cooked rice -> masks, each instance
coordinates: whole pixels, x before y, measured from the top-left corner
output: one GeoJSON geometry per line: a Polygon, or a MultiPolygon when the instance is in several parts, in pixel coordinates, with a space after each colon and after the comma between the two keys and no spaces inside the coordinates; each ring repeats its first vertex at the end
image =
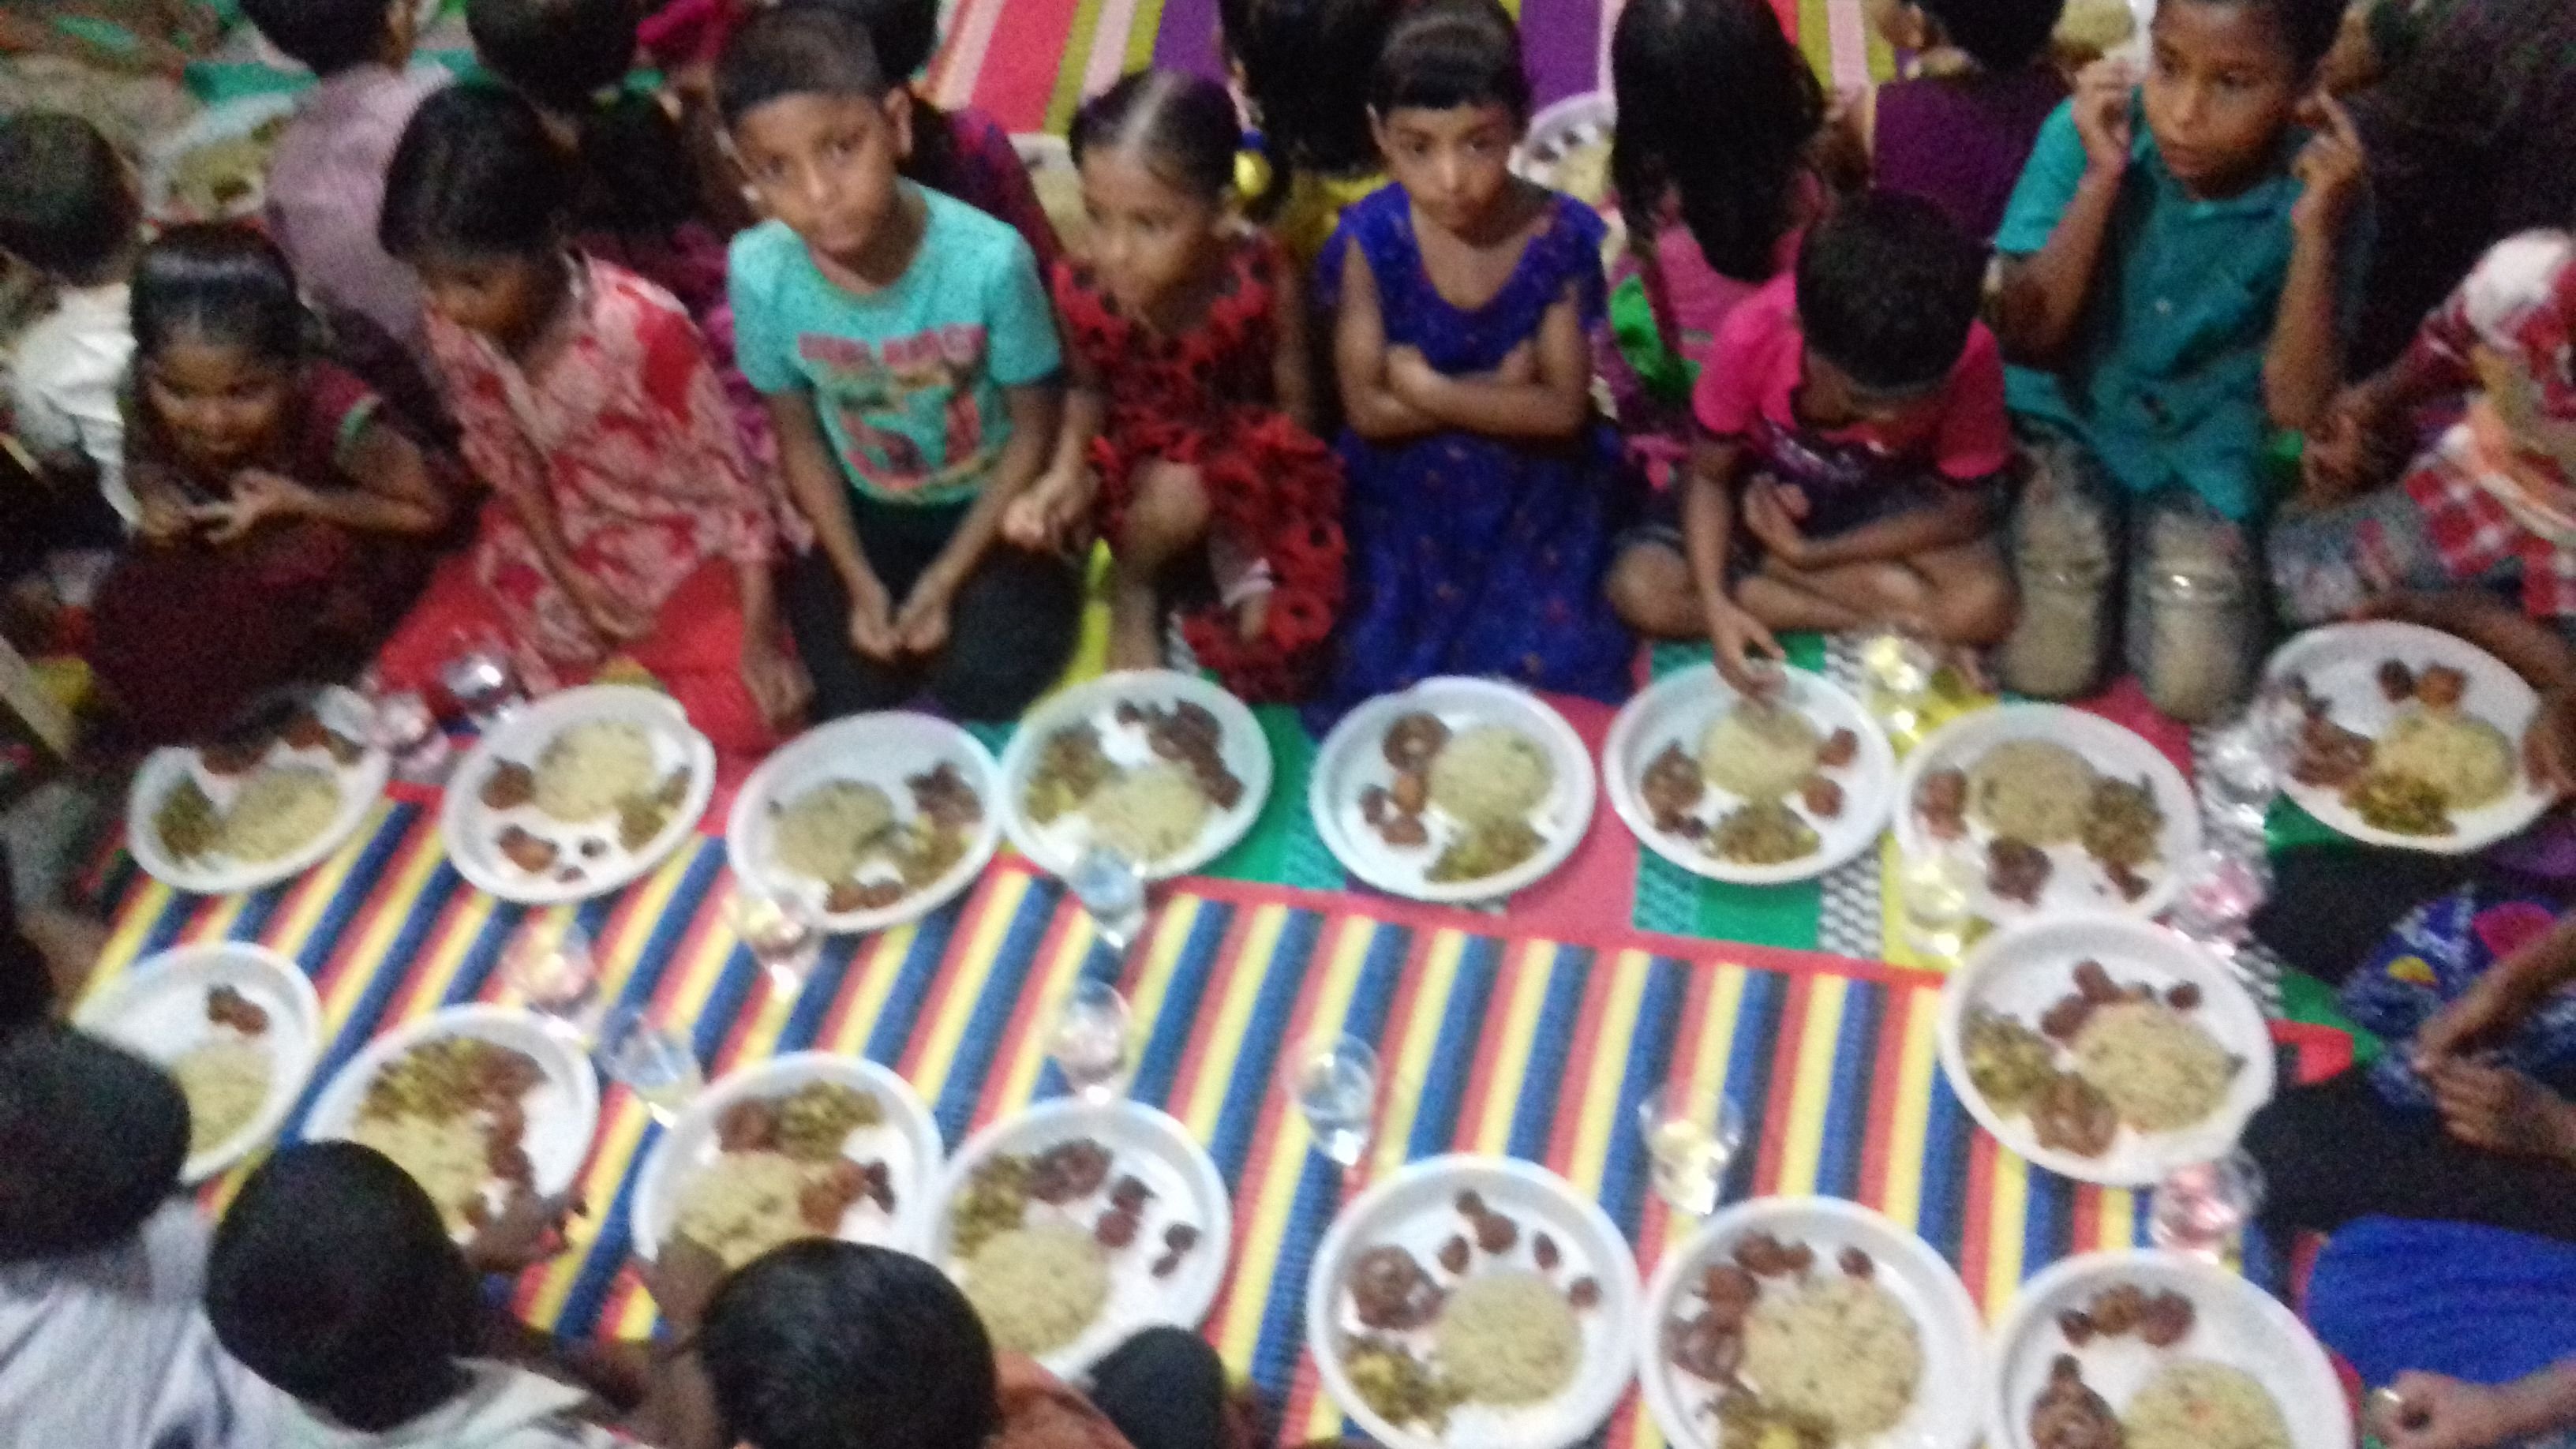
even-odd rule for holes
{"type": "Polygon", "coordinates": [[[1082,805],[1096,841],[1140,865],[1154,863],[1182,851],[1196,841],[1211,809],[1205,792],[1191,773],[1172,764],[1156,763],[1130,771],[1094,792],[1082,805]]]}
{"type": "Polygon", "coordinates": [[[2045,739],[2014,739],[1993,746],[1969,771],[1971,813],[1998,835],[2044,847],[2076,840],[2082,830],[2096,775],[2091,766],[2071,748],[2045,739]]]}
{"type": "Polygon", "coordinates": [[[2166,1364],[2132,1396],[2121,1416],[2127,1449],[2290,1449],[2291,1439],[2278,1404],[2256,1378],[2242,1370],[2205,1360],[2183,1359],[2166,1364]]]}
{"type": "Polygon", "coordinates": [[[470,1118],[458,1117],[441,1120],[407,1114],[387,1116],[361,1116],[349,1132],[350,1140],[374,1148],[403,1168],[428,1194],[452,1232],[469,1226],[464,1210],[466,1203],[481,1199],[489,1174],[485,1130],[470,1118]]]}
{"type": "Polygon", "coordinates": [[[1712,722],[1702,735],[1699,758],[1702,775],[1710,785],[1748,801],[1778,799],[1795,790],[1815,770],[1822,739],[1813,722],[1798,710],[1768,700],[1742,700],[1712,722]]]}
{"type": "Polygon", "coordinates": [[[778,1152],[726,1152],[690,1177],[682,1188],[674,1231],[715,1253],[732,1270],[785,1243],[819,1235],[807,1225],[800,1211],[800,1196],[809,1179],[807,1167],[778,1152]]]}
{"type": "Polygon", "coordinates": [[[2373,771],[2413,778],[2439,791],[2450,809],[2475,809],[2501,799],[2512,786],[2516,771],[2515,749],[2504,733],[2489,722],[2460,712],[2440,712],[2411,707],[2400,712],[2376,742],[2373,754],[2373,771]]]}
{"type": "Polygon", "coordinates": [[[1499,1404],[1533,1403],[1551,1398],[1573,1380],[1583,1363],[1583,1337],[1576,1315],[1558,1289],[1537,1274],[1496,1270],[1468,1280],[1453,1290],[1435,1327],[1436,1357],[1449,1383],[1469,1401],[1499,1404]]]}
{"type": "Polygon", "coordinates": [[[570,726],[556,734],[541,751],[534,770],[535,788],[533,803],[543,814],[567,823],[586,823],[607,816],[627,796],[651,793],[656,783],[655,756],[652,737],[641,725],[620,721],[589,721],[570,726]]]}
{"type": "Polygon", "coordinates": [[[1107,1262],[1089,1231],[1061,1223],[1005,1230],[987,1239],[969,1260],[963,1290],[985,1324],[996,1350],[1040,1355],[1074,1341],[1097,1318],[1107,1301],[1110,1285],[1107,1262]]]}
{"type": "Polygon", "coordinates": [[[267,1100],[271,1076],[271,1059],[267,1047],[227,1034],[217,1034],[176,1058],[167,1068],[183,1093],[190,1115],[190,1155],[200,1154],[230,1141],[253,1120],[267,1100]]]}
{"type": "Polygon", "coordinates": [[[1893,1295],[1873,1280],[1837,1275],[1795,1289],[1766,1288],[1751,1315],[1745,1332],[1742,1377],[1769,1405],[1830,1423],[1838,1440],[1848,1443],[1890,1430],[1906,1417],[1924,1369],[1919,1330],[1907,1311],[1893,1295]]]}
{"type": "Polygon", "coordinates": [[[2073,1042],[2078,1074],[2108,1098],[2121,1120],[2142,1132],[2173,1131],[2205,1121],[2222,1104],[2239,1063],[2193,1018],[2158,1002],[2123,1001],[2094,1010],[2073,1042]]]}
{"type": "Polygon", "coordinates": [[[872,783],[835,779],[803,792],[781,810],[775,820],[773,850],[781,869],[830,885],[851,877],[873,841],[880,839],[894,822],[893,804],[885,791],[872,783]]]}
{"type": "Polygon", "coordinates": [[[1529,737],[1505,725],[1474,725],[1452,737],[1433,759],[1428,772],[1428,800],[1460,823],[1471,826],[1521,821],[1546,798],[1554,782],[1554,770],[1546,751],[1529,737]]]}
{"type": "Polygon", "coordinates": [[[221,851],[240,862],[260,863],[282,859],[307,845],[329,828],[340,806],[338,781],[329,770],[311,766],[295,765],[261,769],[242,786],[221,826],[221,851]]]}

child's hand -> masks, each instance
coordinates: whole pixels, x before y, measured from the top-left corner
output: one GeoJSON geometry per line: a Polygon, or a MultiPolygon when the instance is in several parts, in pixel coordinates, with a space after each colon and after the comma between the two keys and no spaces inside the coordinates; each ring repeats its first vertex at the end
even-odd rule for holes
{"type": "Polygon", "coordinates": [[[523,1187],[514,1189],[500,1213],[481,1226],[463,1250],[469,1264],[480,1273],[514,1275],[562,1254],[568,1246],[563,1230],[569,1217],[586,1211],[586,1206],[575,1192],[541,1197],[523,1187]]]}
{"type": "Polygon", "coordinates": [[[1796,522],[1807,512],[1803,493],[1793,488],[1786,490],[1766,479],[1747,487],[1744,498],[1743,515],[1747,531],[1771,553],[1792,566],[1804,565],[1809,545],[1796,522]]]}
{"type": "Polygon", "coordinates": [[[2118,177],[2126,172],[2132,141],[2132,100],[2138,80],[2133,67],[2125,61],[2107,58],[2088,65],[2078,77],[2071,115],[2085,151],[2088,172],[2105,177],[2118,177]]]}
{"type": "Polygon", "coordinates": [[[2576,1163],[2576,1108],[2548,1087],[2518,1070],[2444,1057],[2426,1077],[2447,1134],[2466,1145],[2504,1154],[2576,1163]]]}
{"type": "Polygon", "coordinates": [[[1408,404],[1425,391],[1437,386],[1441,375],[1432,367],[1419,349],[1408,344],[1388,348],[1386,364],[1388,388],[1408,404]]]}
{"type": "Polygon", "coordinates": [[[1750,697],[1768,696],[1780,683],[1776,669],[1757,668],[1752,660],[1756,654],[1774,663],[1785,662],[1785,651],[1767,626],[1729,599],[1711,600],[1706,611],[1715,667],[1731,686],[1750,697]]]}
{"type": "Polygon", "coordinates": [[[1076,530],[1089,507],[1091,491],[1087,475],[1050,474],[1009,504],[1002,526],[1005,541],[1029,551],[1038,552],[1065,548],[1076,542],[1076,530]]]}
{"type": "Polygon", "coordinates": [[[200,526],[197,519],[186,504],[173,497],[157,494],[146,494],[139,499],[140,514],[137,527],[145,541],[156,544],[172,544],[184,539],[200,526]]]}
{"type": "Polygon", "coordinates": [[[2302,193],[2292,206],[2291,221],[2296,234],[2329,238],[2338,231],[2366,186],[2365,152],[2357,130],[2343,104],[2320,92],[2301,104],[2298,118],[2314,130],[2293,163],[2293,172],[2303,184],[2302,193]]]}
{"type": "Polygon", "coordinates": [[[2576,794],[2576,693],[2557,689],[2543,695],[2533,721],[2524,734],[2523,749],[2526,768],[2536,785],[2557,798],[2576,794]]]}
{"type": "Polygon", "coordinates": [[[894,625],[903,652],[926,657],[937,652],[948,642],[950,623],[950,597],[945,590],[917,588],[894,625]]]}
{"type": "Polygon", "coordinates": [[[308,510],[314,495],[301,484],[273,472],[253,468],[236,472],[230,483],[230,502],[210,508],[202,517],[213,525],[208,534],[209,541],[220,546],[240,540],[267,519],[298,516],[308,510]]]}
{"type": "Polygon", "coordinates": [[[693,1239],[674,1233],[665,1239],[655,1260],[638,1263],[638,1273],[666,1321],[682,1332],[692,1331],[703,1323],[707,1306],[728,1275],[724,1263],[716,1254],[693,1239]]]}
{"type": "Polygon", "coordinates": [[[2510,1386],[2479,1385],[2430,1373],[2411,1371],[2402,1373],[2383,1391],[2395,1401],[2391,1409],[2375,1414],[2374,1428],[2388,1449],[2484,1449],[2518,1439],[2548,1426],[2527,1425],[2513,1409],[2510,1386]]]}
{"type": "Polygon", "coordinates": [[[740,676],[766,724],[775,730],[782,730],[800,716],[812,697],[812,681],[798,658],[762,632],[747,630],[739,666],[740,676]]]}

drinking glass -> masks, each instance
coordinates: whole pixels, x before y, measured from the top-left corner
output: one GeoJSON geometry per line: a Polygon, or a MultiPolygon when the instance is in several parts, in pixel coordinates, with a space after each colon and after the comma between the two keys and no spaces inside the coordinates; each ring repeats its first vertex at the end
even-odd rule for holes
{"type": "Polygon", "coordinates": [[[1941,657],[1928,636],[1916,628],[1896,623],[1884,623],[1867,632],[1858,643],[1858,657],[1869,686],[1869,707],[1898,739],[1910,738],[1922,723],[1941,657]]]}
{"type": "Polygon", "coordinates": [[[502,963],[503,980],[528,1009],[546,1020],[550,1030],[575,1039],[583,1037],[587,1018],[595,1005],[600,976],[590,938],[579,925],[572,925],[548,939],[539,927],[522,931],[506,948],[502,963]]]}
{"type": "Polygon", "coordinates": [[[1091,977],[1080,978],[1058,1004],[1048,1036],[1049,1053],[1077,1096],[1094,1103],[1110,1102],[1122,1094],[1132,1073],[1130,1046],[1131,1013],[1127,1002],[1110,982],[1091,977]]]}
{"type": "Polygon", "coordinates": [[[2166,919],[2176,931],[2224,957],[2232,956],[2245,939],[2251,917],[2268,898],[2267,864],[2262,858],[2213,843],[2180,865],[2179,888],[2166,919]]]}
{"type": "Polygon", "coordinates": [[[2288,774],[2304,712],[2293,691],[2282,681],[2265,679],[2241,715],[2211,736],[2201,774],[2217,820],[2231,829],[2259,838],[2266,827],[2270,808],[2288,774]]]}
{"type": "Polygon", "coordinates": [[[610,1010],[602,1023],[596,1056],[604,1073],[633,1092],[663,1127],[669,1127],[704,1086],[703,1072],[689,1040],[671,1028],[652,1022],[644,1006],[624,1003],[610,1010]]]}
{"type": "Polygon", "coordinates": [[[773,994],[784,1000],[798,994],[820,954],[823,940],[822,922],[801,898],[740,883],[728,904],[728,918],[736,935],[767,973],[773,994]]]}
{"type": "Polygon", "coordinates": [[[507,652],[495,641],[468,642],[441,667],[440,682],[460,710],[472,719],[478,729],[487,732],[525,699],[525,691],[507,652]]]}
{"type": "Polygon", "coordinates": [[[1360,1163],[1372,1135],[1380,1064],[1370,1044],[1348,1033],[1314,1036],[1299,1044],[1287,1059],[1286,1084],[1309,1127],[1315,1150],[1346,1169],[1360,1163]]]}
{"type": "Polygon", "coordinates": [[[2261,1208],[2265,1187],[2259,1168],[2248,1154],[2238,1149],[2217,1160],[2177,1168],[2166,1175],[2152,1193],[2149,1229],[2150,1239],[2156,1246],[2222,1263],[2239,1250],[2244,1227],[2261,1208]]]}
{"type": "Polygon", "coordinates": [[[387,753],[398,776],[409,781],[432,784],[444,781],[454,750],[424,695],[407,689],[375,697],[368,727],[370,742],[387,753]]]}
{"type": "Polygon", "coordinates": [[[1136,864],[1118,851],[1096,844],[1088,847],[1064,876],[1064,883],[1091,917],[1101,940],[1120,958],[1143,930],[1147,916],[1145,882],[1136,864]]]}
{"type": "Polygon", "coordinates": [[[1715,1210],[1721,1199],[1729,1167],[1746,1134],[1741,1111],[1725,1092],[1694,1089],[1686,1079],[1664,1082],[1638,1103],[1639,1126],[1651,1157],[1654,1189],[1674,1210],[1703,1216],[1715,1210]]]}
{"type": "Polygon", "coordinates": [[[1956,851],[1937,847],[1904,857],[1899,863],[1898,884],[1905,942],[1919,956],[1934,963],[1954,963],[1961,954],[1976,919],[1974,905],[1980,877],[1973,864],[1956,851]]]}

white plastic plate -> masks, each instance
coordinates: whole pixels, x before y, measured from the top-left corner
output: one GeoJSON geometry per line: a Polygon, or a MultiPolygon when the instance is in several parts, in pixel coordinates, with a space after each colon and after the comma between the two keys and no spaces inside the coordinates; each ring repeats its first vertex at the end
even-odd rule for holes
{"type": "Polygon", "coordinates": [[[1021,724],[1002,757],[1003,822],[1011,844],[1043,870],[1059,876],[1070,870],[1090,841],[1090,826],[1079,810],[1069,811],[1041,827],[1024,812],[1025,793],[1045,742],[1059,730],[1087,720],[1101,732],[1104,752],[1120,768],[1134,768],[1155,759],[1142,726],[1121,724],[1114,717],[1120,703],[1166,707],[1195,702],[1216,716],[1222,731],[1219,752],[1228,770],[1244,784],[1243,794],[1231,810],[1211,810],[1195,844],[1140,869],[1145,879],[1155,881],[1186,875],[1213,860],[1243,836],[1256,820],[1272,784],[1272,761],[1267,740],[1247,706],[1223,689],[1195,676],[1165,669],[1112,672],[1049,697],[1021,724]]]}
{"type": "Polygon", "coordinates": [[[706,810],[714,787],[715,761],[712,745],[690,725],[680,704],[660,692],[631,686],[591,685],[552,694],[511,714],[475,745],[450,779],[441,806],[442,837],[453,864],[469,883],[504,900],[535,907],[568,904],[617,890],[655,868],[693,834],[706,810]],[[634,723],[653,737],[657,780],[680,768],[689,772],[688,793],[659,833],[640,850],[628,851],[619,842],[615,813],[581,825],[556,821],[529,804],[498,813],[483,804],[479,792],[490,773],[504,760],[533,768],[547,745],[566,728],[596,720],[634,723]],[[557,864],[546,873],[530,874],[500,854],[496,841],[503,828],[513,824],[557,844],[557,864]]]}
{"type": "Polygon", "coordinates": [[[170,791],[192,777],[221,811],[227,809],[252,772],[227,777],[208,772],[197,750],[169,746],[152,752],[138,769],[127,798],[127,839],[137,862],[156,879],[178,890],[211,895],[255,891],[290,879],[331,856],[355,834],[382,793],[390,773],[389,757],[371,742],[369,706],[354,692],[335,686],[318,692],[311,706],[325,726],[365,747],[363,755],[353,764],[340,765],[327,749],[291,749],[282,739],[270,747],[263,766],[308,765],[332,771],[339,788],[339,806],[329,825],[297,851],[265,863],[238,862],[218,853],[182,861],[167,853],[154,826],[154,815],[170,791]]]}
{"type": "Polygon", "coordinates": [[[191,1186],[236,1164],[279,1130],[305,1087],[321,1052],[323,1029],[320,1002],[308,977],[293,961],[265,947],[249,943],[229,942],[173,948],[131,965],[79,1007],[76,1024],[166,1066],[220,1032],[205,1016],[209,991],[228,985],[268,1015],[268,1029],[257,1039],[269,1052],[271,1072],[267,1095],[258,1113],[230,1138],[188,1158],[181,1180],[191,1186]]]}

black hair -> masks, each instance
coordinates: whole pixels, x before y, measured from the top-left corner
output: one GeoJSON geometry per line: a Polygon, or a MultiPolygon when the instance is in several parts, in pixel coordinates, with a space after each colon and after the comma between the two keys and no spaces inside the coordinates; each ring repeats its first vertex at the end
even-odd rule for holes
{"type": "Polygon", "coordinates": [[[59,1024],[40,1022],[0,1029],[0,1190],[0,1265],[70,1256],[109,1247],[135,1230],[177,1189],[190,1142],[190,1111],[177,1086],[161,1069],[103,1040],[59,1024]]]}
{"type": "Polygon", "coordinates": [[[352,1428],[377,1433],[417,1417],[453,1395],[461,1379],[456,1360],[472,1350],[479,1313],[478,1283],[426,1192],[401,1168],[372,1148],[335,1140],[284,1147],[252,1174],[216,1229],[207,1268],[206,1311],[222,1347],[264,1380],[352,1428]]]}
{"type": "Polygon", "coordinates": [[[2265,14],[2278,29],[2291,54],[2297,74],[2304,80],[2311,75],[2337,40],[2347,0],[2191,0],[2196,3],[2226,6],[2239,6],[2265,14]]]}
{"type": "Polygon", "coordinates": [[[1651,249],[1669,197],[1711,268],[1738,281],[1757,282],[1774,275],[1776,248],[1791,224],[1795,182],[1827,114],[1823,91],[1805,59],[1787,37],[1768,0],[1630,0],[1619,16],[1612,40],[1611,61],[1619,121],[1612,145],[1611,174],[1633,247],[1651,249]]]}
{"type": "Polygon", "coordinates": [[[1266,153],[1274,164],[1274,192],[1282,191],[1290,171],[1342,176],[1372,170],[1378,161],[1367,113],[1375,68],[1401,0],[1219,0],[1224,48],[1240,68],[1266,153]]]}
{"type": "Polygon", "coordinates": [[[1970,55],[1985,71],[2000,73],[2024,68],[2045,54],[2064,7],[2064,0],[1910,0],[1938,23],[1947,42],[1970,55]]]}
{"type": "Polygon", "coordinates": [[[1070,132],[1070,149],[1076,166],[1094,149],[1133,150],[1158,177],[1184,190],[1210,200],[1222,199],[1234,185],[1235,159],[1243,138],[1232,100],[1224,88],[1212,80],[1173,70],[1146,70],[1130,74],[1079,110],[1070,132]]]}
{"type": "Polygon", "coordinates": [[[457,85],[437,91],[421,104],[406,128],[389,165],[378,235],[386,253],[415,265],[432,257],[540,257],[563,245],[573,186],[573,166],[547,133],[535,107],[515,93],[487,86],[457,85]]]}
{"type": "Polygon", "coordinates": [[[375,60],[383,52],[393,19],[391,0],[242,0],[241,11],[270,43],[291,58],[324,76],[375,60]]]}
{"type": "Polygon", "coordinates": [[[835,5],[806,5],[759,12],[734,32],[724,47],[716,67],[715,88],[718,110],[728,128],[737,124],[750,112],[775,101],[799,95],[845,96],[882,103],[892,87],[866,26],[835,5]]]}
{"type": "Polygon", "coordinates": [[[1372,76],[1369,103],[1381,122],[1399,108],[1446,110],[1464,106],[1500,105],[1524,123],[1531,112],[1532,88],[1523,60],[1518,29],[1498,0],[1423,0],[1402,13],[1389,30],[1372,76]]]}
{"type": "MultiPolygon", "coordinates": [[[[928,64],[938,41],[938,0],[783,0],[779,8],[817,8],[834,10],[866,29],[877,65],[889,91],[902,88],[928,64]]],[[[905,178],[952,196],[965,195],[973,186],[955,146],[948,114],[917,90],[912,95],[912,148],[898,169],[905,178]]]]}
{"type": "Polygon", "coordinates": [[[1803,341],[1865,389],[1898,393],[1937,384],[1956,366],[1982,301],[1984,251],[1953,224],[1938,205],[1920,197],[1877,191],[1846,201],[1808,232],[1796,268],[1796,304],[1803,341]]]}
{"type": "Polygon", "coordinates": [[[141,216],[140,202],[121,157],[102,133],[85,119],[62,112],[34,111],[0,118],[0,174],[9,180],[0,190],[0,247],[41,272],[78,286],[104,278],[136,239],[141,216]]]}
{"type": "Polygon", "coordinates": [[[237,223],[205,223],[172,227],[144,249],[136,265],[131,294],[132,331],[138,355],[148,357],[178,335],[240,347],[270,361],[292,361],[303,355],[311,326],[288,261],[277,245],[251,226],[237,223]]]}
{"type": "Polygon", "coordinates": [[[622,86],[637,48],[638,12],[631,0],[468,0],[466,21],[480,61],[546,112],[572,125],[579,182],[573,205],[574,228],[628,235],[664,233],[690,219],[696,208],[692,160],[678,123],[653,95],[622,86]]]}
{"type": "Polygon", "coordinates": [[[977,1449],[1000,1425],[994,1349],[973,1307],[939,1269],[907,1253],[838,1241],[807,1240],[772,1250],[728,1278],[710,1303],[698,1344],[727,1433],[757,1449],[977,1449]]]}

